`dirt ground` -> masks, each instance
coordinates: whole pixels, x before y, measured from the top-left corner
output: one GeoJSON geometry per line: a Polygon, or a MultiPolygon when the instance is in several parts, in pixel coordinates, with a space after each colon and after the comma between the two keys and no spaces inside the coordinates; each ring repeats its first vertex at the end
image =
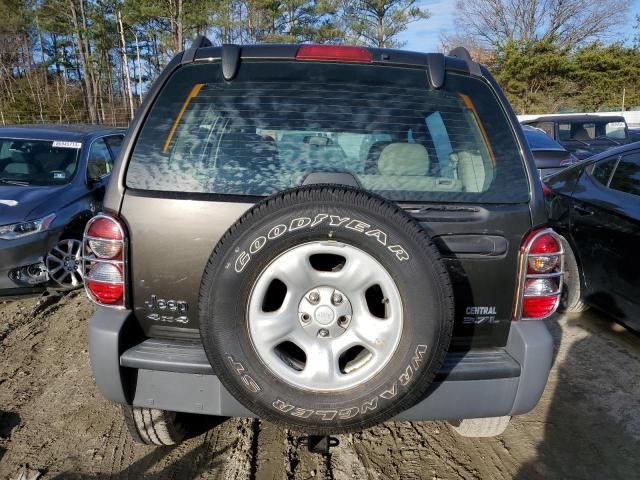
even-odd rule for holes
{"type": "Polygon", "coordinates": [[[0,478],[15,480],[29,472],[32,478],[57,479],[257,479],[385,479],[494,479],[639,478],[640,462],[640,336],[623,329],[596,312],[550,319],[558,354],[542,401],[531,413],[514,419],[502,436],[490,439],[467,439],[456,436],[444,423],[388,423],[358,434],[339,436],[340,444],[328,457],[309,453],[292,433],[253,419],[228,419],[206,433],[174,448],[155,448],[132,445],[118,407],[104,400],[96,390],[91,374],[86,343],[87,321],[94,307],[77,291],[56,302],[30,299],[0,305],[0,478]]]}

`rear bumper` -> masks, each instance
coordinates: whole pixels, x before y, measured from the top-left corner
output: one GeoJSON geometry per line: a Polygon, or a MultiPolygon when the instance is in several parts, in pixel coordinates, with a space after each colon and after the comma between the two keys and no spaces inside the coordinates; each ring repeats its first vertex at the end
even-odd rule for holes
{"type": "MultiPolygon", "coordinates": [[[[224,416],[255,416],[231,396],[214,375],[201,345],[193,342],[144,339],[131,312],[100,308],[91,320],[89,326],[89,349],[93,371],[99,389],[107,399],[120,403],[176,411],[224,416]]],[[[553,357],[552,337],[543,322],[519,322],[512,325],[507,345],[497,349],[478,349],[463,353],[453,352],[449,354],[428,395],[419,403],[397,416],[396,420],[447,420],[523,414],[532,409],[539,401],[546,384],[553,357]]]]}

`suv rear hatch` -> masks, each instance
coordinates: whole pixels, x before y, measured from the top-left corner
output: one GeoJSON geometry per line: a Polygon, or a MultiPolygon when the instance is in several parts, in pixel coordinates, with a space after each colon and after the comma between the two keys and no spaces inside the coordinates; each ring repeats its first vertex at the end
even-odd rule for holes
{"type": "Polygon", "coordinates": [[[134,124],[119,176],[124,194],[120,207],[107,197],[106,206],[118,211],[129,229],[129,301],[147,337],[198,338],[198,290],[207,259],[223,234],[241,214],[262,197],[302,183],[313,173],[342,172],[368,190],[379,194],[409,210],[435,240],[446,259],[456,295],[456,324],[452,349],[503,346],[506,342],[516,297],[519,249],[525,233],[532,229],[530,179],[508,106],[487,79],[470,73],[466,62],[448,57],[444,82],[437,82],[437,70],[445,67],[426,55],[359,49],[368,55],[349,59],[294,58],[298,47],[261,47],[243,50],[242,57],[221,60],[221,48],[204,48],[195,52],[195,61],[169,67],[162,85],[155,88],[144,110],[145,119],[134,124]],[[421,143],[428,155],[415,157],[403,155],[402,143],[421,143]]]}

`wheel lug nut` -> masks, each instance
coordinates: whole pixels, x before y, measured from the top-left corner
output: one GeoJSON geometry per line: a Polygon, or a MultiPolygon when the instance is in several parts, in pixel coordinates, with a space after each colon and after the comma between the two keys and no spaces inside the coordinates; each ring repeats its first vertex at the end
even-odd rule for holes
{"type": "Polygon", "coordinates": [[[342,303],[343,302],[343,298],[341,294],[337,293],[334,293],[332,296],[332,302],[334,305],[338,305],[342,303]]]}
{"type": "Polygon", "coordinates": [[[328,337],[329,333],[328,330],[324,329],[320,329],[318,332],[318,336],[321,337],[328,337]]]}
{"type": "Polygon", "coordinates": [[[301,319],[304,323],[308,323],[311,319],[310,315],[308,313],[304,313],[301,315],[301,319]]]}
{"type": "Polygon", "coordinates": [[[309,294],[308,299],[311,303],[315,304],[319,302],[320,298],[320,297],[319,293],[314,291],[309,294]]]}
{"type": "Polygon", "coordinates": [[[338,325],[343,327],[347,325],[349,322],[349,321],[348,317],[343,315],[338,318],[338,325]]]}

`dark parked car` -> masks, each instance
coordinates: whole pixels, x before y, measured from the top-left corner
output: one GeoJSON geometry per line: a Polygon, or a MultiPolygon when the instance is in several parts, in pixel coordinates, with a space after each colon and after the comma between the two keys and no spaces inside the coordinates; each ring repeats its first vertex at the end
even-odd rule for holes
{"type": "Polygon", "coordinates": [[[555,228],[564,235],[570,248],[566,253],[566,267],[567,277],[564,304],[569,311],[580,311],[591,305],[602,310],[633,329],[640,330],[640,275],[638,271],[640,258],[640,142],[607,151],[546,179],[545,183],[550,190],[548,198],[551,219],[555,228]]]}
{"type": "Polygon", "coordinates": [[[579,162],[579,159],[550,137],[541,129],[527,125],[523,125],[524,134],[533,155],[540,177],[545,177],[559,171],[568,166],[579,162]]]}
{"type": "Polygon", "coordinates": [[[638,127],[629,127],[628,130],[631,141],[634,142],[640,141],[640,128],[638,127]]]}
{"type": "Polygon", "coordinates": [[[12,296],[41,292],[48,286],[66,289],[82,285],[82,276],[79,268],[82,233],[86,222],[99,210],[107,181],[111,173],[113,161],[120,148],[124,135],[122,130],[91,126],[38,125],[0,128],[0,296],[12,296]]]}
{"type": "Polygon", "coordinates": [[[546,387],[554,343],[542,319],[552,313],[560,300],[562,256],[559,236],[548,228],[542,185],[516,116],[490,73],[458,48],[449,56],[370,48],[322,45],[213,46],[205,38],[175,57],[152,87],[132,125],[105,196],[105,212],[88,222],[84,241],[87,293],[99,306],[89,325],[89,351],[97,385],[107,399],[120,403],[134,439],[159,446],[179,442],[188,431],[187,415],[256,416],[313,436],[360,430],[386,420],[451,420],[458,432],[468,436],[494,436],[505,430],[510,417],[533,409],[546,387]]]}
{"type": "Polygon", "coordinates": [[[631,141],[625,118],[621,116],[610,116],[565,114],[567,115],[548,115],[521,122],[525,125],[529,125],[541,129],[581,160],[614,147],[630,143],[631,141]]]}

